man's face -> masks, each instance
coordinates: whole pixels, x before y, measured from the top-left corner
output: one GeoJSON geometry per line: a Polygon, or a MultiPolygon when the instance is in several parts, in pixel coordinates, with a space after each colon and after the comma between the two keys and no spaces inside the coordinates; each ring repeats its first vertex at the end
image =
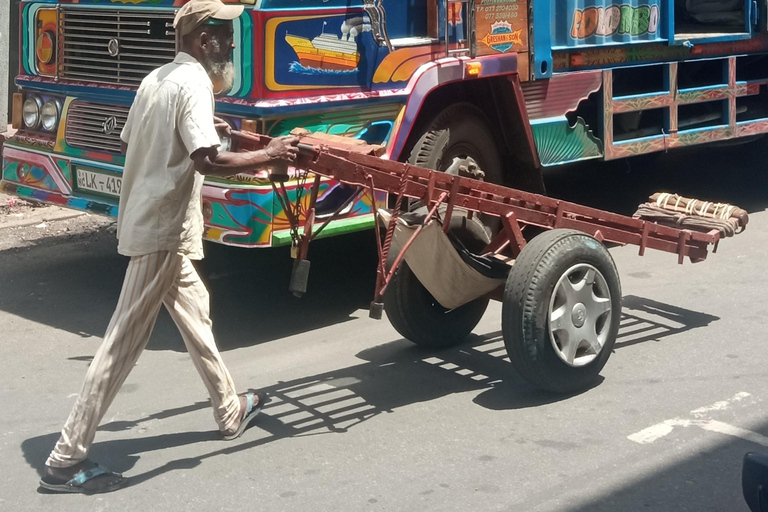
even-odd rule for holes
{"type": "Polygon", "coordinates": [[[232,51],[235,46],[233,40],[234,34],[232,22],[227,22],[226,24],[216,25],[211,25],[205,28],[208,36],[208,40],[204,47],[205,51],[205,61],[203,64],[207,71],[213,83],[215,93],[218,94],[229,91],[233,87],[235,76],[235,69],[232,60],[232,51]]]}

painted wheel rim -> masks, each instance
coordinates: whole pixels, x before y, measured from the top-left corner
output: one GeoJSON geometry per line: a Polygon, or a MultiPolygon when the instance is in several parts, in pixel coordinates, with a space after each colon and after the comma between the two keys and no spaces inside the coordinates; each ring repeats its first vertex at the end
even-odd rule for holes
{"type": "Polygon", "coordinates": [[[608,338],[612,318],[611,298],[608,284],[600,271],[590,264],[581,263],[569,268],[559,279],[551,296],[548,312],[548,325],[551,344],[558,355],[568,366],[577,367],[587,365],[599,356],[608,338]]]}

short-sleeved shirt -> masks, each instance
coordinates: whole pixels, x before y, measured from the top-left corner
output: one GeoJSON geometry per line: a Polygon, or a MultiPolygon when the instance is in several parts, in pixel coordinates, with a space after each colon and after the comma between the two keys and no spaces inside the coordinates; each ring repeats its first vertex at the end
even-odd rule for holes
{"type": "Polygon", "coordinates": [[[214,125],[214,100],[211,80],[200,63],[187,53],[178,53],[174,61],[154,70],[141,82],[120,138],[128,144],[121,191],[117,227],[118,253],[128,256],[137,256],[162,251],[170,251],[187,255],[191,259],[203,258],[202,238],[204,227],[201,198],[204,177],[195,170],[191,154],[201,148],[217,147],[221,144],[214,125]]]}

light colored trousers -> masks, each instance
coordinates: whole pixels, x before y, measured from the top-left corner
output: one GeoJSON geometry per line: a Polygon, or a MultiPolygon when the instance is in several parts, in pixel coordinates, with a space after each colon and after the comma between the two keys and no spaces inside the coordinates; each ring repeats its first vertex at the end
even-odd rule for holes
{"type": "Polygon", "coordinates": [[[103,340],[89,368],[82,388],[59,439],[46,464],[52,467],[69,467],[85,459],[94,438],[97,427],[146,345],[155,324],[161,305],[164,304],[178,328],[194,364],[207,387],[219,428],[224,431],[232,430],[237,426],[240,408],[234,385],[215,344],[210,317],[208,292],[189,259],[184,255],[168,252],[160,252],[130,258],[119,301],[103,340]]]}

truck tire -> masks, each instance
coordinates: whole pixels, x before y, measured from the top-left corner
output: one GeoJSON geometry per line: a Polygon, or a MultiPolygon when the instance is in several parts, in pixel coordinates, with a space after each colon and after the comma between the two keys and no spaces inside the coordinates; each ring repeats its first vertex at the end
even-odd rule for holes
{"type": "Polygon", "coordinates": [[[534,386],[559,393],[577,393],[591,386],[611,354],[618,332],[621,314],[621,288],[615,264],[607,249],[595,239],[579,231],[556,229],[539,235],[526,245],[512,267],[505,287],[502,311],[502,329],[505,345],[511,362],[520,375],[534,386]]]}
{"type": "MultiPolygon", "coordinates": [[[[504,167],[497,148],[494,135],[482,111],[470,103],[457,103],[447,107],[428,123],[426,129],[416,142],[410,154],[408,162],[418,166],[443,172],[447,172],[457,158],[466,164],[473,163],[484,173],[481,180],[502,185],[504,167]]],[[[481,220],[490,236],[496,233],[502,228],[498,216],[480,215],[481,220]]],[[[418,207],[422,204],[417,201],[411,207],[418,207]]],[[[459,174],[454,171],[450,174],[459,174]]]]}
{"type": "Polygon", "coordinates": [[[503,177],[503,166],[493,133],[482,112],[470,103],[458,103],[448,107],[442,111],[427,125],[426,129],[416,142],[410,154],[408,162],[415,165],[444,172],[450,167],[455,158],[472,158],[485,174],[484,181],[501,184],[503,177]]]}
{"type": "MultiPolygon", "coordinates": [[[[464,341],[481,319],[487,307],[489,299],[480,298],[453,310],[448,310],[438,303],[420,282],[403,259],[384,293],[384,308],[388,318],[395,329],[405,338],[418,345],[433,348],[448,348],[464,341]]],[[[471,251],[479,251],[488,244],[490,240],[484,226],[476,218],[470,219],[457,209],[452,217],[450,230],[471,251]]],[[[390,262],[397,256],[393,251],[390,255],[390,262]]]]}

